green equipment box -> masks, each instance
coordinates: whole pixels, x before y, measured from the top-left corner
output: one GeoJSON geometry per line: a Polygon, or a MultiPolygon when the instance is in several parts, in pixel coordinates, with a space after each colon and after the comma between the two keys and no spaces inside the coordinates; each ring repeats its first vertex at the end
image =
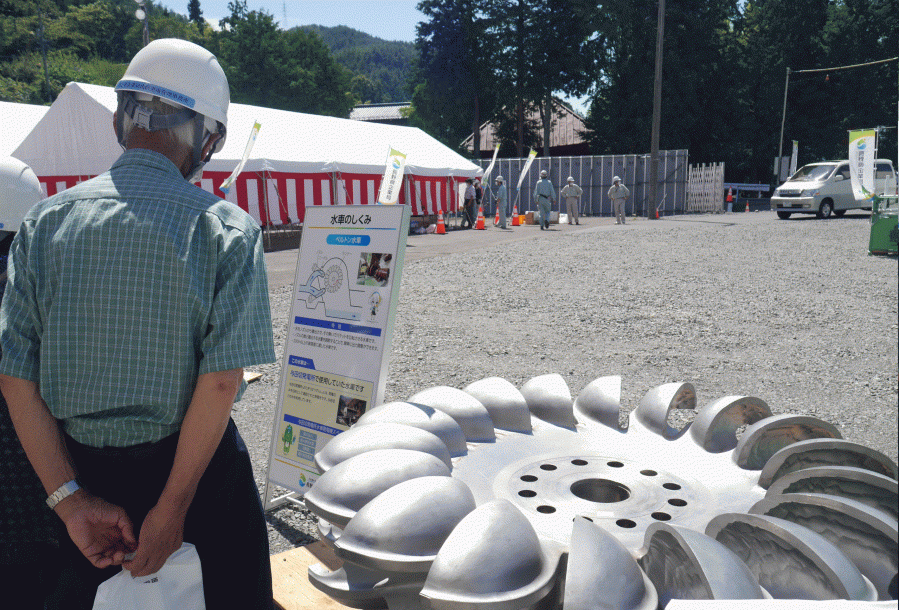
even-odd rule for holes
{"type": "Polygon", "coordinates": [[[874,196],[871,217],[871,228],[869,246],[869,254],[891,254],[896,255],[899,244],[899,227],[897,227],[897,217],[899,217],[899,196],[874,196]]]}

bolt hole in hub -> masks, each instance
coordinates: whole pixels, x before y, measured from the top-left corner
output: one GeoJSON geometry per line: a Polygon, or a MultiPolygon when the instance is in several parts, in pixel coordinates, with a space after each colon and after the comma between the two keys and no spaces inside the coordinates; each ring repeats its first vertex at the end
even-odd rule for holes
{"type": "Polygon", "coordinates": [[[570,488],[572,494],[581,499],[598,503],[611,503],[620,502],[628,499],[631,495],[631,491],[625,486],[621,484],[610,480],[602,479],[585,479],[573,483],[570,488]]]}

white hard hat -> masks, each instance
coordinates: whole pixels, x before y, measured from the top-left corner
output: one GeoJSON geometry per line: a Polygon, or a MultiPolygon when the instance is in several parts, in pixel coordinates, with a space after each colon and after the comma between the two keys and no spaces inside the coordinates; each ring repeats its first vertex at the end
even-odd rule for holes
{"type": "Polygon", "coordinates": [[[502,175],[498,175],[495,180],[500,183],[504,182],[504,179],[502,175]]]}
{"type": "Polygon", "coordinates": [[[570,175],[567,179],[568,182],[573,182],[574,180],[575,179],[571,176],[570,175]]]}
{"type": "Polygon", "coordinates": [[[126,114],[133,119],[136,125],[148,131],[167,129],[192,121],[194,125],[192,177],[199,171],[212,154],[221,150],[226,138],[227,114],[230,99],[229,86],[224,72],[214,55],[202,47],[188,41],[170,38],[152,41],[135,55],[115,89],[118,95],[117,130],[120,143],[124,148],[126,136],[123,132],[123,119],[126,114]],[[162,102],[185,109],[171,115],[155,113],[141,106],[139,102],[158,97],[162,102]],[[207,141],[206,132],[220,134],[206,158],[202,158],[202,151],[207,141]]]}
{"type": "Polygon", "coordinates": [[[543,178],[547,177],[547,171],[545,170],[541,170],[540,173],[540,177],[543,178]]]}
{"type": "Polygon", "coordinates": [[[151,42],[135,55],[122,78],[115,87],[115,91],[131,91],[157,96],[167,103],[189,108],[226,126],[230,98],[228,82],[224,72],[214,55],[204,48],[191,42],[179,39],[159,39],[151,42]]]}
{"type": "Polygon", "coordinates": [[[613,179],[613,183],[615,182],[619,182],[621,180],[619,176],[614,176],[613,179]]]}
{"type": "Polygon", "coordinates": [[[9,157],[0,160],[0,231],[18,232],[25,215],[32,206],[44,197],[38,178],[28,165],[17,159],[9,157]]]}

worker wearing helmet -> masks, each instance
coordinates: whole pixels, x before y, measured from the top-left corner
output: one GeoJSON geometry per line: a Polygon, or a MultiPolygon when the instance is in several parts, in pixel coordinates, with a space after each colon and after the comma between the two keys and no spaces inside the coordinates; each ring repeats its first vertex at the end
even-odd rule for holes
{"type": "MultiPolygon", "coordinates": [[[[43,594],[52,578],[57,556],[55,551],[56,519],[44,505],[45,494],[40,481],[31,467],[17,436],[11,420],[6,402],[0,394],[0,494],[0,587],[6,600],[31,600],[33,604],[15,603],[17,608],[43,608],[43,594]]],[[[43,197],[38,178],[30,168],[20,160],[11,158],[0,159],[0,298],[5,287],[8,249],[28,210],[43,197]]]]}
{"type": "Polygon", "coordinates": [[[630,193],[629,189],[621,183],[620,177],[614,175],[613,180],[613,186],[609,188],[608,195],[611,201],[614,214],[616,218],[616,224],[625,224],[625,200],[629,197],[630,193]]]}
{"type": "Polygon", "coordinates": [[[500,221],[498,225],[500,229],[507,229],[507,213],[506,209],[508,201],[507,188],[501,175],[497,175],[495,181],[497,188],[494,198],[496,203],[500,221]]]}
{"type": "Polygon", "coordinates": [[[548,178],[547,170],[540,170],[540,180],[537,182],[534,193],[534,201],[538,204],[540,212],[541,230],[549,229],[549,216],[551,211],[551,207],[556,201],[555,189],[552,183],[548,178]]]}
{"type": "Polygon", "coordinates": [[[260,227],[247,213],[190,184],[206,160],[223,145],[230,91],[225,75],[212,53],[183,40],[154,40],[135,55],[118,86],[114,127],[124,152],[108,172],[36,204],[27,215],[10,249],[8,285],[0,311],[0,383],[20,440],[68,536],[62,536],[63,572],[48,608],[91,608],[97,585],[124,567],[135,577],[154,574],[185,541],[195,545],[201,562],[207,608],[273,608],[266,525],[246,448],[229,415],[243,388],[242,367],[275,361],[260,227]]]}
{"type": "Polygon", "coordinates": [[[563,187],[560,193],[560,197],[565,198],[567,210],[568,224],[572,224],[573,219],[575,224],[579,224],[579,199],[583,191],[574,181],[574,177],[568,176],[566,187],[563,187]]]}

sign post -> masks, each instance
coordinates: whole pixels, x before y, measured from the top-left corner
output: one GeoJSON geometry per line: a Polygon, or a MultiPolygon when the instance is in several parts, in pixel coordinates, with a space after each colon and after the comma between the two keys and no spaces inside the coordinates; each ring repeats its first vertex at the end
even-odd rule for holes
{"type": "Polygon", "coordinates": [[[312,487],[320,474],[314,463],[314,457],[334,436],[350,428],[362,414],[383,401],[394,319],[410,218],[410,206],[400,205],[348,206],[307,206],[282,363],[281,383],[275,415],[264,499],[266,509],[291,501],[312,487]],[[293,492],[270,501],[270,484],[285,488],[293,492]]]}

